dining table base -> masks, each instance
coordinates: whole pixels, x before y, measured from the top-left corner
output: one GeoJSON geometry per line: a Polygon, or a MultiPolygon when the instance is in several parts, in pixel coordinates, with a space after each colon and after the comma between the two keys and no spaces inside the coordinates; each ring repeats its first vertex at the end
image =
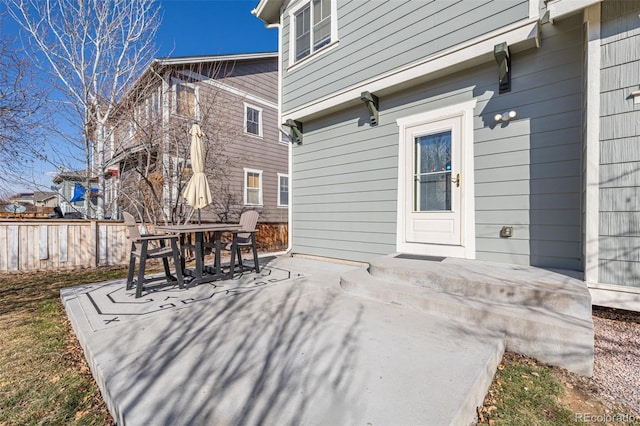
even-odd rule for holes
{"type": "Polygon", "coordinates": [[[187,247],[184,242],[184,236],[188,233],[195,233],[195,244],[188,247],[194,250],[195,258],[195,268],[188,268],[184,266],[184,250],[182,250],[182,263],[183,275],[191,278],[186,287],[191,287],[200,284],[226,279],[232,278],[234,274],[236,243],[235,239],[232,240],[231,255],[231,259],[228,273],[224,271],[221,261],[221,252],[222,246],[221,237],[223,233],[238,231],[241,227],[236,224],[186,224],[182,225],[172,225],[157,227],[161,230],[181,234],[181,248],[187,247]],[[214,266],[209,266],[204,264],[204,253],[205,249],[204,232],[213,232],[214,238],[212,247],[215,251],[214,256],[214,266]]]}

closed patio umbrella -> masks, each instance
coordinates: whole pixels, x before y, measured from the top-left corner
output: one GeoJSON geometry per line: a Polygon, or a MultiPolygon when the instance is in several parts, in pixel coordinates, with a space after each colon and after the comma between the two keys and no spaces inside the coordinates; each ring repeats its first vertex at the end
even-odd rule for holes
{"type": "Polygon", "coordinates": [[[202,138],[203,134],[198,124],[194,123],[189,132],[191,139],[190,151],[191,165],[193,174],[184,191],[183,196],[188,204],[192,206],[194,209],[198,209],[198,222],[201,222],[200,210],[208,205],[212,202],[211,192],[209,186],[205,173],[204,148],[202,142],[202,138]]]}

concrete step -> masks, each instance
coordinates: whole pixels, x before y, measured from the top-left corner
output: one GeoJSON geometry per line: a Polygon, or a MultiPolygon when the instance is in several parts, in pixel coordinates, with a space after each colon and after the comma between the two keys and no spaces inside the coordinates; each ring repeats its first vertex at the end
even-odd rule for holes
{"type": "Polygon", "coordinates": [[[389,281],[371,275],[365,267],[344,273],[341,277],[341,286],[344,291],[359,296],[412,308],[453,320],[475,325],[480,330],[491,330],[504,333],[507,349],[533,357],[543,362],[562,367],[579,374],[589,376],[593,374],[593,325],[590,312],[588,316],[579,316],[561,313],[538,306],[532,306],[525,303],[507,303],[487,297],[473,297],[465,295],[448,293],[441,290],[415,284],[389,281]]]}
{"type": "Polygon", "coordinates": [[[551,271],[528,266],[449,258],[445,258],[441,261],[400,258],[395,255],[378,257],[372,261],[369,271],[372,276],[388,281],[406,283],[442,292],[499,303],[532,307],[581,318],[591,318],[591,298],[586,285],[583,281],[551,271]]]}

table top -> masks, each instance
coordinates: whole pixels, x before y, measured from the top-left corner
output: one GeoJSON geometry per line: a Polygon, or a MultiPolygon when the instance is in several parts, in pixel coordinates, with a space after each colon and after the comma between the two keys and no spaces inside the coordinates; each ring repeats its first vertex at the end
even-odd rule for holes
{"type": "Polygon", "coordinates": [[[211,223],[195,224],[191,224],[171,225],[161,225],[155,226],[157,230],[182,233],[191,232],[224,231],[236,231],[241,229],[241,226],[238,224],[220,223],[211,223]]]}

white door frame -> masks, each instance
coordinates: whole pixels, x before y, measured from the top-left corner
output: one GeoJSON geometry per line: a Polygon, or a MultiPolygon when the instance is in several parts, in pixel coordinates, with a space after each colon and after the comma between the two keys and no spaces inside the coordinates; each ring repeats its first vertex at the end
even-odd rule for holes
{"type": "Polygon", "coordinates": [[[397,233],[397,252],[404,253],[422,255],[452,257],[475,259],[475,214],[474,191],[473,142],[473,113],[476,103],[475,99],[470,101],[397,119],[399,128],[398,176],[397,233]],[[461,246],[407,242],[405,236],[406,206],[411,204],[406,201],[407,190],[406,167],[405,157],[408,149],[413,148],[406,143],[405,134],[406,128],[450,118],[453,117],[461,117],[461,204],[461,242],[461,246]]]}

